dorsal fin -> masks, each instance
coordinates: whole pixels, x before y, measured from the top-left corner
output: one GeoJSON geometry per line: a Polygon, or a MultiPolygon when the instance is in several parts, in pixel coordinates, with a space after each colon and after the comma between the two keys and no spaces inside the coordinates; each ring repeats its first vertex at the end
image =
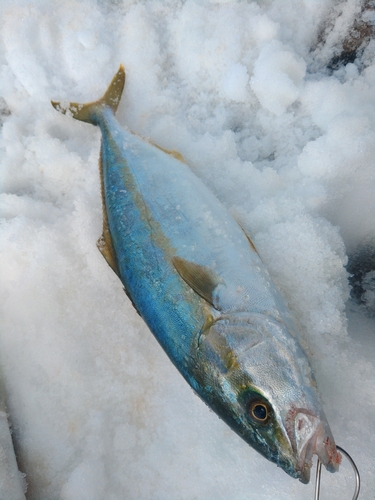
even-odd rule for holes
{"type": "Polygon", "coordinates": [[[115,251],[113,245],[111,236],[108,224],[108,220],[105,202],[104,193],[103,175],[102,156],[102,146],[100,150],[99,163],[99,167],[102,201],[103,219],[102,234],[97,243],[98,248],[109,265],[119,277],[119,273],[115,251]]]}
{"type": "Polygon", "coordinates": [[[212,294],[217,285],[224,284],[223,279],[211,269],[207,266],[203,266],[176,256],[172,258],[173,265],[183,280],[199,295],[210,304],[214,307],[213,298],[212,294]]]}
{"type": "Polygon", "coordinates": [[[112,241],[108,227],[105,221],[103,215],[103,232],[101,237],[97,241],[97,246],[98,248],[109,265],[119,277],[119,272],[114,252],[112,241]]]}

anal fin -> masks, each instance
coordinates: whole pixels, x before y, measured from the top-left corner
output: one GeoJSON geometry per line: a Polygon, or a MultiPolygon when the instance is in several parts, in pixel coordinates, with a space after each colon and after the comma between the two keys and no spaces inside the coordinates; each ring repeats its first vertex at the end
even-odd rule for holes
{"type": "Polygon", "coordinates": [[[186,163],[184,157],[178,151],[174,150],[169,150],[160,146],[157,144],[151,141],[152,146],[153,145],[162,151],[172,156],[176,159],[184,163],[186,163]]]}
{"type": "Polygon", "coordinates": [[[249,243],[251,248],[259,255],[259,254],[253,242],[248,234],[238,221],[237,222],[237,223],[245,235],[249,243]]]}

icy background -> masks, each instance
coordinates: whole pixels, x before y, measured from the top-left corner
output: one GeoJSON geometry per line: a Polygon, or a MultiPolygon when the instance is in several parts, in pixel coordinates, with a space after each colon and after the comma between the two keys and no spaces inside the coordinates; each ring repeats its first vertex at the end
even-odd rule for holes
{"type": "MultiPolygon", "coordinates": [[[[333,71],[326,69],[360,10],[360,1],[304,0],[214,1],[173,0],[140,2],[1,0],[0,5],[0,173],[3,192],[0,196],[1,314],[0,352],[9,413],[20,470],[26,474],[28,500],[65,500],[312,500],[313,485],[302,485],[256,453],[219,420],[192,392],[134,311],[119,282],[95,246],[101,231],[101,205],[97,164],[100,140],[99,130],[56,113],[49,99],[89,101],[102,95],[121,61],[125,66],[128,80],[118,114],[120,122],[164,147],[179,150],[191,166],[250,233],[262,257],[294,313],[306,341],[335,440],[353,456],[362,474],[362,500],[375,499],[375,322],[370,310],[375,304],[374,271],[367,273],[361,308],[349,299],[347,256],[375,245],[375,45],[371,41],[356,60],[333,71]]],[[[351,499],[354,486],[351,468],[345,461],[339,474],[323,473],[322,498],[351,499]]]]}

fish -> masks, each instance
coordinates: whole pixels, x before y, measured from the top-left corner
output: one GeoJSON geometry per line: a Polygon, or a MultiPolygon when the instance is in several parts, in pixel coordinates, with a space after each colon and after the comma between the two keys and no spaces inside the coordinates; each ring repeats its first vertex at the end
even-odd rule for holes
{"type": "Polygon", "coordinates": [[[84,104],[50,101],[57,110],[78,120],[100,127],[102,137],[99,163],[103,209],[103,230],[97,246],[111,268],[119,277],[130,300],[173,363],[200,398],[234,431],[263,456],[303,483],[309,483],[312,458],[315,453],[330,473],[338,470],[341,459],[325,415],[311,365],[298,340],[299,336],[295,323],[250,237],[201,179],[196,176],[178,152],[165,149],[121,126],[115,116],[125,84],[125,69],[121,66],[101,99],[84,104]]]}

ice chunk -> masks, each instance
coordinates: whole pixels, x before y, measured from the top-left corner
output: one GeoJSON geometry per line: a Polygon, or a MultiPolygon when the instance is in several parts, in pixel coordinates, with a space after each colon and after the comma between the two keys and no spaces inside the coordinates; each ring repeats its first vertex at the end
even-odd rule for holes
{"type": "Polygon", "coordinates": [[[299,95],[299,88],[304,77],[306,69],[306,65],[304,61],[289,50],[281,43],[277,40],[273,40],[264,46],[254,65],[254,73],[250,81],[251,88],[259,100],[262,106],[276,115],[282,114],[287,108],[291,104],[296,101],[299,95]]]}

